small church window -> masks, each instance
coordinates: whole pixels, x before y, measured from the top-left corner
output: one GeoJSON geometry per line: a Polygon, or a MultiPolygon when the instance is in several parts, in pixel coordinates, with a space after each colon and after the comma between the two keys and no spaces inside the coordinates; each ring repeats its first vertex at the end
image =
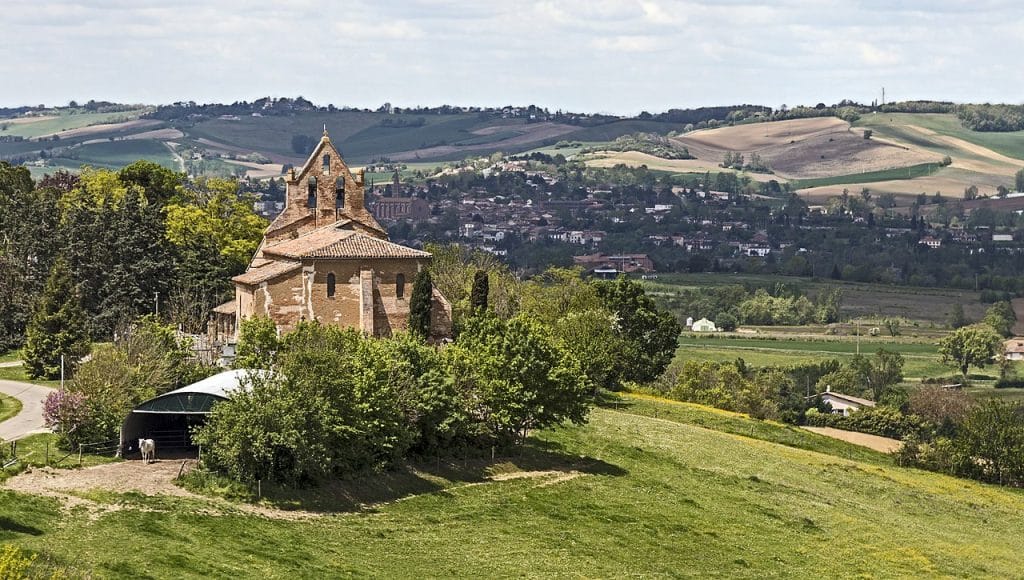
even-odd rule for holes
{"type": "Polygon", "coordinates": [[[322,172],[325,176],[330,174],[330,154],[324,154],[322,160],[322,172]]]}
{"type": "Polygon", "coordinates": [[[307,207],[312,208],[317,208],[317,181],[315,176],[310,176],[307,183],[308,194],[307,201],[307,207]]]}
{"type": "Polygon", "coordinates": [[[327,297],[334,297],[336,290],[336,278],[334,273],[327,273],[327,297]]]}
{"type": "Polygon", "coordinates": [[[405,278],[404,274],[400,273],[396,277],[396,297],[403,300],[404,296],[405,278]]]}
{"type": "Polygon", "coordinates": [[[345,181],[344,177],[340,177],[335,180],[336,202],[336,208],[344,208],[345,202],[345,181]]]}

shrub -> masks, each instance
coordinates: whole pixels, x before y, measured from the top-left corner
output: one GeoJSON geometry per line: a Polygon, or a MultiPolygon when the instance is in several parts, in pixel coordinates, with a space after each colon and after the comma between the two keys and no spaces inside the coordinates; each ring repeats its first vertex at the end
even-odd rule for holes
{"type": "Polygon", "coordinates": [[[37,554],[26,555],[19,549],[13,545],[5,544],[0,552],[0,579],[9,580],[20,580],[24,578],[29,578],[28,573],[37,559],[37,554]]]}
{"type": "Polygon", "coordinates": [[[93,442],[103,438],[102,428],[98,423],[95,410],[85,396],[81,393],[57,390],[50,392],[44,401],[43,408],[44,424],[58,435],[58,444],[67,449],[72,449],[81,443],[93,442]]]}

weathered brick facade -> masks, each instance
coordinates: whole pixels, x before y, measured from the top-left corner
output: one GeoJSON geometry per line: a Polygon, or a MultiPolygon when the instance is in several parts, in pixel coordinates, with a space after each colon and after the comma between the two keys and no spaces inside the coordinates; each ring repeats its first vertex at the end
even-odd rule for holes
{"type": "MultiPolygon", "coordinates": [[[[256,315],[269,316],[282,331],[287,331],[303,320],[317,320],[323,323],[358,328],[371,336],[385,336],[407,328],[412,282],[418,272],[428,265],[431,257],[428,253],[388,242],[386,232],[365,208],[362,171],[350,171],[326,133],[307,163],[299,171],[290,171],[287,179],[286,208],[268,229],[256,255],[245,273],[235,278],[234,324],[218,324],[219,328],[239,329],[241,320],[256,315]]],[[[440,338],[451,334],[451,305],[435,289],[433,299],[432,335],[440,338]]],[[[232,309],[227,304],[217,308],[218,316],[227,317],[232,309]]]]}

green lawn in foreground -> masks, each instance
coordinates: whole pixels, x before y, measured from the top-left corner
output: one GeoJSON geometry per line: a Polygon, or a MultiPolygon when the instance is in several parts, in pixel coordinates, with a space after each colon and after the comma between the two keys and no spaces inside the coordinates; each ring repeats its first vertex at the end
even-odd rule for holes
{"type": "MultiPolygon", "coordinates": [[[[696,426],[692,423],[717,424],[700,410],[650,401],[620,410],[596,409],[588,426],[538,433],[522,467],[557,471],[548,476],[499,481],[449,480],[418,471],[424,484],[419,494],[372,508],[302,521],[275,520],[220,508],[203,500],[90,492],[89,498],[120,502],[120,509],[97,514],[84,509],[62,512],[56,500],[0,491],[0,541],[41,553],[42,561],[108,577],[335,577],[352,575],[386,577],[656,577],[665,576],[749,578],[778,577],[1012,577],[1020,574],[1024,544],[1024,495],[1020,492],[889,465],[873,456],[857,461],[696,426]],[[636,414],[658,408],[658,418],[636,414]]],[[[358,479],[348,485],[387,497],[393,476],[358,479]]],[[[762,434],[763,424],[730,415],[729,425],[762,434]]]]}

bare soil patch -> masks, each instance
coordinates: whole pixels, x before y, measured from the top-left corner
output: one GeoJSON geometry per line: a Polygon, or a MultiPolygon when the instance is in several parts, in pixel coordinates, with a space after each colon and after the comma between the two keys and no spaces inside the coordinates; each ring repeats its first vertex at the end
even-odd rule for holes
{"type": "Polygon", "coordinates": [[[260,179],[270,177],[276,177],[282,174],[283,165],[273,163],[267,164],[263,164],[226,159],[222,159],[227,163],[245,167],[250,169],[246,172],[246,176],[253,179],[260,179]]]}
{"type": "MultiPolygon", "coordinates": [[[[613,151],[595,152],[592,157],[585,160],[586,166],[606,168],[621,164],[631,167],[647,166],[651,170],[687,173],[695,173],[733,171],[721,168],[717,163],[708,160],[696,159],[677,160],[665,159],[645,153],[634,151],[617,152],[613,151]]],[[[765,182],[774,179],[782,181],[781,177],[772,174],[750,173],[744,173],[754,181],[765,182]]]]}
{"type": "Polygon", "coordinates": [[[827,427],[804,427],[804,429],[823,435],[848,442],[857,445],[870,448],[883,453],[890,453],[899,449],[902,444],[900,441],[885,437],[843,430],[827,427]]]}
{"type": "Polygon", "coordinates": [[[399,161],[409,161],[436,158],[462,152],[467,152],[484,149],[497,149],[518,147],[531,144],[577,131],[578,127],[556,123],[545,122],[515,128],[526,132],[516,136],[483,144],[469,145],[444,145],[400,152],[389,155],[392,160],[399,161]]]}
{"type": "Polygon", "coordinates": [[[818,178],[876,171],[939,161],[935,154],[882,139],[864,139],[862,131],[851,130],[849,123],[833,117],[761,123],[694,132],[675,139],[700,160],[719,164],[726,152],[739,152],[748,156],[753,153],[760,155],[779,177],[786,179],[818,178]]]}

